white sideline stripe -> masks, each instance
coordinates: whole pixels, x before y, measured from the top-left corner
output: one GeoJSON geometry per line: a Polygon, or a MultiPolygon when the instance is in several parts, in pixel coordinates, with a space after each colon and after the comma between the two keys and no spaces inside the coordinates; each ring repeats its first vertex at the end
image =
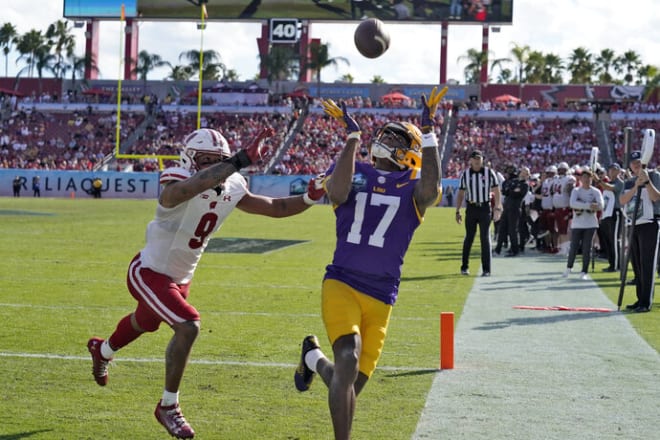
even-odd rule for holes
{"type": "MultiPolygon", "coordinates": [[[[194,359],[189,361],[189,364],[208,365],[219,365],[242,366],[261,367],[268,368],[272,367],[281,368],[295,368],[298,364],[268,362],[232,361],[222,360],[194,359]]],[[[87,356],[64,355],[44,353],[24,353],[0,352],[0,357],[11,358],[52,359],[60,360],[89,361],[91,357],[87,356]]],[[[146,363],[162,363],[164,359],[156,358],[122,358],[111,363],[123,362],[146,363]]],[[[383,367],[378,367],[378,370],[393,371],[437,371],[426,367],[391,367],[385,366],[383,367]]]]}
{"type": "MultiPolygon", "coordinates": [[[[262,316],[306,318],[320,318],[320,313],[283,313],[261,312],[248,312],[232,311],[210,310],[198,309],[202,315],[207,314],[215,314],[237,316],[262,316]]],[[[24,304],[14,303],[0,303],[0,307],[24,308],[28,308],[50,310],[120,310],[127,311],[131,308],[123,307],[84,306],[68,306],[60,305],[56,306],[46,305],[24,304]]],[[[390,321],[438,321],[434,318],[403,317],[392,316],[390,321]]]]}

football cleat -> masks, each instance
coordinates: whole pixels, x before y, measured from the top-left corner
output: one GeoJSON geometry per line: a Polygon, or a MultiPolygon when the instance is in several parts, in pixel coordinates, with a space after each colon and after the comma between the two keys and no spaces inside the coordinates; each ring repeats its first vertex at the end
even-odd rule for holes
{"type": "Polygon", "coordinates": [[[305,358],[306,354],[312,350],[321,348],[320,347],[318,340],[315,335],[310,335],[305,337],[302,343],[302,348],[300,364],[298,366],[294,374],[294,380],[297,390],[303,392],[308,390],[312,382],[315,375],[315,372],[306,365],[305,358]]]}
{"type": "Polygon", "coordinates": [[[92,373],[97,384],[104,387],[108,381],[108,364],[113,359],[105,359],[101,353],[101,345],[105,340],[98,338],[90,338],[87,344],[88,349],[92,357],[93,365],[92,373]]]}
{"type": "Polygon", "coordinates": [[[195,433],[191,426],[186,420],[182,413],[178,403],[170,406],[161,406],[161,401],[159,401],[154,413],[156,418],[166,429],[171,436],[180,439],[188,439],[194,437],[195,433]]]}

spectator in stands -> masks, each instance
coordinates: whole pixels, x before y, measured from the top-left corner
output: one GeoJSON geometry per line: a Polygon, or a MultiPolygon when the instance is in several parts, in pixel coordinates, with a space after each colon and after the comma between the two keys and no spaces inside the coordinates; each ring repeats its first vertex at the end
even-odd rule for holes
{"type": "Polygon", "coordinates": [[[397,20],[405,20],[409,19],[411,15],[407,5],[404,4],[404,0],[393,0],[392,9],[395,11],[397,20]]]}

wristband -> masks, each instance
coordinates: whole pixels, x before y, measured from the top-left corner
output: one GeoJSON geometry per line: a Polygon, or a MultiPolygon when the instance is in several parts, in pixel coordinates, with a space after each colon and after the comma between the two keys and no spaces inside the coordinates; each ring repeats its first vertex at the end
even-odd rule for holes
{"type": "Polygon", "coordinates": [[[360,140],[361,138],[361,131],[353,131],[355,132],[351,132],[347,137],[347,140],[356,139],[356,140],[360,140]]]}
{"type": "Polygon", "coordinates": [[[242,168],[246,167],[252,164],[252,162],[247,154],[245,150],[241,150],[227,160],[227,162],[233,165],[238,172],[242,168]]]}
{"type": "Polygon", "coordinates": [[[303,202],[308,205],[310,206],[315,204],[317,202],[311,198],[308,193],[304,193],[302,197],[303,202]]]}
{"type": "Polygon", "coordinates": [[[428,133],[422,134],[422,140],[421,147],[424,148],[437,148],[438,146],[438,142],[435,133],[431,132],[432,133],[428,133]]]}

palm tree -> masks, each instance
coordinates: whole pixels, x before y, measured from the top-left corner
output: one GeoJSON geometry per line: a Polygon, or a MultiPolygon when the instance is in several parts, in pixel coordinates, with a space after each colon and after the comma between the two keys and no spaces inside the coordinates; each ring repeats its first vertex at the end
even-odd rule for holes
{"type": "Polygon", "coordinates": [[[379,75],[374,75],[371,80],[370,82],[373,84],[385,84],[385,80],[379,75]]]}
{"type": "Polygon", "coordinates": [[[27,70],[28,77],[32,77],[38,57],[37,52],[39,51],[43,55],[44,49],[48,49],[48,53],[50,51],[45,36],[39,31],[33,29],[26,33],[17,37],[16,40],[16,48],[20,55],[16,61],[24,59],[29,65],[19,71],[18,76],[24,71],[27,70]]]}
{"type": "MultiPolygon", "coordinates": [[[[504,70],[511,71],[508,69],[504,69],[503,64],[512,62],[511,61],[511,59],[507,58],[499,58],[494,60],[493,60],[490,67],[490,71],[492,72],[497,67],[500,71],[500,75],[504,70]]],[[[490,82],[490,78],[489,76],[489,80],[490,82]]]]}
{"type": "Polygon", "coordinates": [[[354,76],[349,73],[343,75],[342,76],[340,79],[342,82],[351,83],[351,85],[354,81],[354,76]]]}
{"type": "Polygon", "coordinates": [[[232,82],[236,82],[240,80],[240,76],[236,70],[234,69],[228,69],[225,73],[224,79],[227,81],[232,82]]]}
{"type": "MultiPolygon", "coordinates": [[[[488,65],[489,53],[473,49],[468,49],[466,54],[458,57],[457,62],[467,60],[468,63],[464,69],[465,80],[467,84],[475,84],[481,82],[481,78],[482,70],[488,65]]],[[[495,67],[501,67],[503,63],[512,61],[508,58],[500,58],[492,61],[491,66],[491,70],[495,67]]]]}
{"type": "Polygon", "coordinates": [[[62,73],[64,76],[69,69],[71,72],[71,78],[72,82],[71,89],[75,91],[76,89],[76,79],[84,77],[85,73],[87,70],[99,72],[99,70],[93,56],[89,54],[85,54],[83,57],[79,57],[72,53],[68,58],[68,62],[63,66],[62,73]]]}
{"type": "Polygon", "coordinates": [[[659,94],[660,88],[660,73],[657,68],[654,67],[656,74],[646,83],[643,94],[644,100],[649,102],[654,96],[656,100],[660,98],[659,94]]]}
{"type": "Polygon", "coordinates": [[[266,69],[267,73],[267,80],[270,85],[274,81],[282,81],[291,79],[297,75],[299,71],[299,57],[295,52],[291,46],[285,45],[273,45],[268,53],[264,56],[260,56],[260,65],[266,69]]]}
{"type": "Polygon", "coordinates": [[[311,69],[316,76],[317,88],[317,96],[320,97],[321,71],[325,68],[331,66],[337,67],[339,61],[343,62],[350,66],[350,62],[344,57],[337,57],[331,58],[329,54],[329,44],[321,44],[317,42],[312,42],[309,47],[310,55],[304,67],[311,69]]]}
{"type": "Polygon", "coordinates": [[[66,70],[64,67],[64,60],[73,55],[75,47],[75,38],[71,31],[71,29],[68,25],[69,21],[58,20],[47,28],[45,36],[48,40],[48,44],[54,49],[56,60],[54,67],[54,74],[56,78],[63,78],[64,75],[62,70],[66,70]]]}
{"type": "Polygon", "coordinates": [[[165,79],[168,80],[176,80],[174,81],[183,80],[189,80],[194,74],[193,69],[189,66],[178,65],[172,66],[170,72],[165,79]]]}
{"type": "Polygon", "coordinates": [[[518,67],[516,77],[517,82],[521,84],[525,82],[523,75],[528,58],[531,50],[528,45],[520,46],[516,43],[512,43],[513,47],[510,52],[514,59],[518,63],[518,67]]]}
{"type": "Polygon", "coordinates": [[[465,55],[462,55],[457,58],[457,62],[467,61],[467,65],[463,69],[466,84],[472,84],[479,83],[481,69],[484,63],[487,63],[487,53],[471,48],[469,48],[465,55]]]}
{"type": "Polygon", "coordinates": [[[568,59],[567,71],[572,75],[568,83],[575,84],[586,84],[591,83],[591,79],[595,70],[595,65],[592,59],[592,55],[589,50],[583,47],[578,47],[571,52],[568,59]]]}
{"type": "Polygon", "coordinates": [[[496,83],[501,84],[507,84],[512,82],[513,74],[512,70],[507,68],[501,68],[497,77],[496,83]]]}
{"type": "Polygon", "coordinates": [[[534,50],[529,52],[526,57],[526,63],[524,67],[523,71],[525,82],[529,84],[542,83],[542,79],[544,74],[545,68],[545,57],[543,53],[539,51],[534,50]]]}
{"type": "Polygon", "coordinates": [[[31,73],[36,71],[38,78],[38,89],[40,95],[42,91],[42,82],[44,71],[48,71],[54,75],[55,71],[56,56],[50,53],[50,48],[46,44],[38,48],[27,57],[28,66],[25,67],[18,72],[17,78],[26,70],[31,73]]]}
{"type": "Polygon", "coordinates": [[[613,50],[609,49],[603,49],[595,58],[596,72],[600,84],[612,84],[614,81],[610,71],[611,70],[617,71],[620,58],[619,60],[613,50]]]}
{"type": "Polygon", "coordinates": [[[619,59],[619,61],[625,73],[624,77],[624,81],[627,85],[633,83],[634,78],[633,73],[637,71],[642,64],[639,54],[632,50],[630,50],[625,52],[619,59]]]}
{"type": "Polygon", "coordinates": [[[163,60],[161,56],[157,54],[151,54],[144,50],[143,50],[138,53],[138,58],[132,73],[136,74],[138,78],[144,81],[145,87],[145,94],[146,92],[146,87],[147,77],[149,73],[157,68],[165,66],[171,67],[171,64],[167,61],[163,60]]]}
{"type": "Polygon", "coordinates": [[[655,79],[660,73],[660,68],[652,65],[646,65],[639,68],[639,73],[642,84],[647,85],[655,79]]]}
{"type": "Polygon", "coordinates": [[[552,53],[548,53],[543,56],[543,62],[544,66],[543,73],[541,80],[541,83],[552,84],[559,84],[563,82],[563,78],[562,74],[564,67],[562,59],[557,55],[552,53]]]}
{"type": "Polygon", "coordinates": [[[200,67],[200,50],[189,50],[191,51],[182,52],[179,57],[179,60],[184,59],[188,61],[189,65],[199,78],[201,72],[201,80],[220,80],[225,75],[226,67],[221,61],[220,54],[214,50],[206,50],[201,52],[202,64],[200,67]]]}
{"type": "Polygon", "coordinates": [[[8,56],[12,49],[12,47],[16,40],[18,34],[14,25],[10,23],[5,23],[0,29],[0,48],[1,46],[5,57],[5,77],[9,76],[8,75],[8,56]]]}

